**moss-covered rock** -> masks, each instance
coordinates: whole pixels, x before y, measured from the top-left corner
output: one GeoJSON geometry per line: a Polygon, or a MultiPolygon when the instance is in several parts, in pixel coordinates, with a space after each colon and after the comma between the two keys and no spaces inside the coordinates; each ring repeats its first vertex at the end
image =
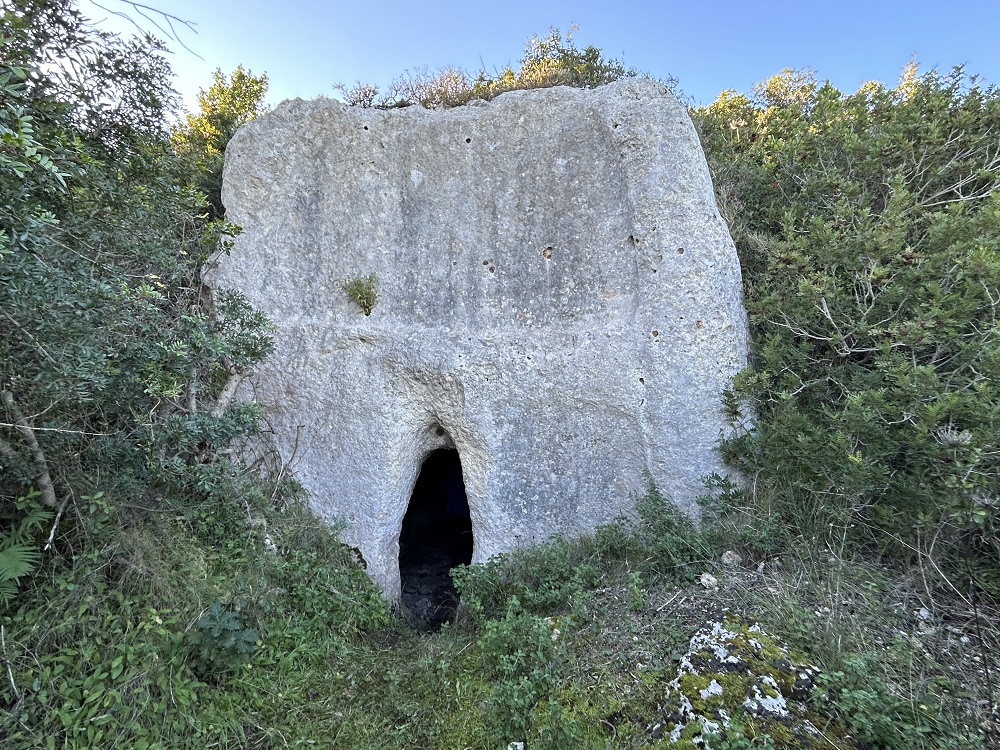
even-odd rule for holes
{"type": "Polygon", "coordinates": [[[728,617],[702,627],[692,638],[688,652],[681,658],[677,674],[667,685],[661,720],[652,726],[653,737],[665,745],[692,748],[720,747],[741,739],[754,741],[754,746],[808,750],[815,748],[855,748],[851,741],[830,732],[827,719],[813,713],[806,704],[820,670],[778,642],[757,624],[748,625],[733,618],[728,617]]]}

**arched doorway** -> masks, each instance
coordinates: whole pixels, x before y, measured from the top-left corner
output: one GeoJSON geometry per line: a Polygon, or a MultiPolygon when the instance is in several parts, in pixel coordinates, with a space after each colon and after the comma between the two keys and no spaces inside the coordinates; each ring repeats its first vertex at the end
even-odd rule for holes
{"type": "Polygon", "coordinates": [[[456,610],[458,599],[449,571],[457,565],[471,563],[473,548],[472,524],[459,455],[456,450],[442,449],[432,452],[423,463],[403,519],[399,540],[399,564],[402,603],[414,622],[437,627],[450,618],[456,610]]]}

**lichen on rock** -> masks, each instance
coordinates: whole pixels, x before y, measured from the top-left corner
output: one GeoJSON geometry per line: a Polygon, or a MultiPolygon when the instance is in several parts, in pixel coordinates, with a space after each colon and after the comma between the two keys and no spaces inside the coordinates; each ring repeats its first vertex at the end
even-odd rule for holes
{"type": "Polygon", "coordinates": [[[820,670],[780,643],[757,624],[748,625],[735,618],[728,616],[703,627],[692,637],[688,652],[681,658],[676,676],[667,686],[660,720],[650,728],[654,738],[671,747],[711,749],[713,741],[746,737],[747,728],[752,727],[752,737],[769,737],[774,748],[854,748],[854,744],[819,728],[830,723],[812,711],[807,703],[820,670]]]}

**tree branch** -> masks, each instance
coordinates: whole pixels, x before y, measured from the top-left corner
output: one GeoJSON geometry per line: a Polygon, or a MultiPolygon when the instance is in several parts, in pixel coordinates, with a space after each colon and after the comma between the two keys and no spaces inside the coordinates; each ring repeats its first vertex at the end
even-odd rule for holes
{"type": "Polygon", "coordinates": [[[21,696],[14,679],[10,662],[7,655],[4,625],[0,624],[0,645],[2,645],[2,660],[7,672],[9,681],[16,700],[20,704],[21,696]]]}
{"type": "MultiPolygon", "coordinates": [[[[32,431],[37,432],[51,432],[89,436],[105,436],[113,434],[108,432],[93,432],[60,428],[40,427],[31,427],[32,431]]],[[[19,425],[10,423],[0,422],[0,427],[13,428],[18,429],[19,425]]]]}
{"type": "MultiPolygon", "coordinates": [[[[55,507],[57,502],[54,487],[48,467],[46,458],[36,439],[34,431],[14,401],[12,393],[3,389],[0,393],[0,400],[13,417],[15,428],[23,436],[31,450],[36,473],[35,480],[43,503],[49,507],[55,507]]],[[[5,452],[13,452],[7,445],[5,452]]]]}
{"type": "Polygon", "coordinates": [[[43,551],[47,551],[52,547],[55,534],[62,516],[70,500],[70,496],[67,495],[60,506],[56,515],[46,542],[43,548],[43,551]]]}
{"type": "MultiPolygon", "coordinates": [[[[189,21],[154,7],[131,0],[118,0],[124,4],[132,7],[134,11],[148,21],[159,31],[178,43],[186,50],[200,59],[204,59],[188,47],[180,37],[176,25],[182,25],[192,32],[197,33],[194,22],[189,21]],[[152,16],[159,16],[165,26],[160,23],[152,16]]],[[[149,33],[127,13],[113,9],[101,4],[98,0],[90,0],[93,5],[107,12],[125,19],[131,23],[142,34],[149,33]]]]}
{"type": "Polygon", "coordinates": [[[211,413],[213,417],[220,417],[230,405],[235,398],[236,392],[246,375],[244,369],[231,363],[227,357],[226,362],[229,376],[220,393],[211,413]]]}
{"type": "Polygon", "coordinates": [[[199,381],[196,367],[191,367],[190,383],[188,393],[188,413],[192,416],[196,415],[198,410],[198,405],[199,381]]]}
{"type": "Polygon", "coordinates": [[[55,364],[55,360],[41,344],[34,335],[33,335],[28,331],[17,321],[5,312],[0,311],[0,315],[2,315],[25,334],[31,341],[35,343],[41,353],[51,362],[55,364]]]}

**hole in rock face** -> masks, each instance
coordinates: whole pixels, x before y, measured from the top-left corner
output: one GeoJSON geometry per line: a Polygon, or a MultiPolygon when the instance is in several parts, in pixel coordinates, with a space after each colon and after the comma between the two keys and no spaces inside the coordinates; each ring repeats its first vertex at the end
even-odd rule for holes
{"type": "Polygon", "coordinates": [[[437,628],[454,615],[459,600],[450,576],[451,569],[458,565],[471,563],[473,548],[472,525],[458,451],[442,448],[430,454],[424,462],[416,482],[402,524],[399,541],[399,562],[402,604],[415,624],[437,628]]]}

